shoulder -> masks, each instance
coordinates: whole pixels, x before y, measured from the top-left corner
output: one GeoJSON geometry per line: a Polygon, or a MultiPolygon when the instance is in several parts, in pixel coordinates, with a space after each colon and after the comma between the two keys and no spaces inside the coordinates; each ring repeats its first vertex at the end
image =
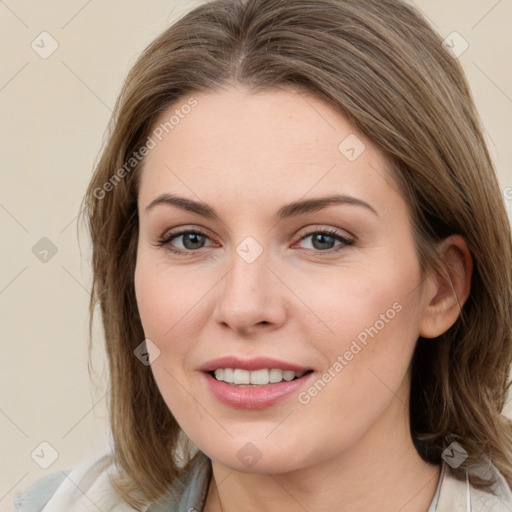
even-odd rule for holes
{"type": "Polygon", "coordinates": [[[14,499],[15,512],[82,512],[86,511],[119,512],[169,512],[194,509],[198,511],[203,509],[211,476],[211,466],[210,459],[199,451],[189,462],[160,500],[136,510],[128,504],[119,496],[110,483],[109,475],[116,472],[111,453],[104,453],[83,461],[73,468],[50,474],[39,479],[23,490],[16,493],[14,499]]]}
{"type": "Polygon", "coordinates": [[[462,481],[458,479],[452,474],[448,465],[443,462],[443,475],[438,504],[434,511],[439,512],[465,512],[468,510],[472,510],[476,512],[508,512],[512,510],[512,492],[505,479],[498,469],[490,461],[484,471],[480,468],[474,472],[486,477],[492,476],[494,483],[491,489],[487,491],[474,487],[467,481],[462,481]]]}
{"type": "Polygon", "coordinates": [[[74,467],[47,475],[37,480],[28,487],[15,493],[13,501],[16,512],[75,512],[87,510],[101,510],[105,512],[131,512],[135,510],[124,502],[111,486],[109,479],[109,473],[113,468],[112,457],[111,453],[101,453],[82,461],[74,467]]]}
{"type": "Polygon", "coordinates": [[[494,482],[491,490],[487,492],[471,488],[471,503],[476,511],[510,512],[512,509],[512,490],[509,486],[504,477],[499,471],[496,466],[489,462],[489,466],[482,473],[488,477],[490,476],[494,482]]]}
{"type": "Polygon", "coordinates": [[[62,471],[53,473],[40,478],[25,489],[16,493],[14,497],[14,506],[16,511],[31,512],[36,512],[40,511],[63,481],[71,470],[67,469],[62,471]]]}

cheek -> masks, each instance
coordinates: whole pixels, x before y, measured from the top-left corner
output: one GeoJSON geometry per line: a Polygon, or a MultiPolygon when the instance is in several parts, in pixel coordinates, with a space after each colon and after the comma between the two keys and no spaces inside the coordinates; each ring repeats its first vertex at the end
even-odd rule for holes
{"type": "Polygon", "coordinates": [[[186,340],[191,338],[200,328],[198,313],[201,309],[201,302],[206,292],[205,276],[195,275],[192,269],[182,270],[170,269],[166,264],[151,260],[143,251],[138,259],[134,277],[137,304],[145,336],[155,342],[163,352],[168,348],[167,344],[172,341],[172,353],[178,353],[186,348],[186,340]]]}
{"type": "Polygon", "coordinates": [[[306,297],[315,317],[309,316],[314,323],[304,321],[303,328],[309,331],[315,347],[323,356],[326,387],[330,387],[332,394],[322,392],[323,398],[316,402],[328,407],[329,400],[342,393],[346,407],[357,409],[359,414],[358,404],[386,400],[390,395],[390,389],[396,392],[404,380],[418,336],[418,328],[420,308],[420,270],[414,258],[407,259],[387,258],[382,257],[377,265],[352,266],[348,269],[312,280],[305,277],[299,283],[301,296],[306,297]],[[317,331],[312,325],[319,326],[317,331]]]}
{"type": "Polygon", "coordinates": [[[318,315],[327,320],[333,332],[328,336],[315,336],[316,349],[322,353],[326,362],[318,375],[318,379],[298,397],[301,414],[308,418],[308,424],[313,432],[322,431],[327,439],[338,439],[337,443],[349,445],[354,442],[393,404],[399,407],[408,399],[403,393],[408,389],[406,378],[409,365],[418,335],[419,294],[415,289],[419,275],[415,267],[402,267],[402,272],[394,272],[390,266],[387,272],[371,275],[355,273],[339,282],[333,282],[324,290],[331,290],[327,297],[317,294],[318,315]],[[342,425],[343,435],[340,439],[340,425],[342,425]]]}
{"type": "Polygon", "coordinates": [[[288,282],[294,282],[294,292],[308,308],[302,318],[308,318],[307,327],[310,332],[314,329],[318,334],[317,341],[322,344],[323,348],[344,349],[351,340],[359,339],[362,343],[378,335],[382,338],[388,338],[391,344],[401,330],[411,335],[418,308],[417,285],[420,279],[419,270],[410,262],[383,261],[378,265],[353,265],[348,268],[341,268],[329,273],[318,273],[314,275],[302,273],[287,276],[288,282]]]}
{"type": "Polygon", "coordinates": [[[197,322],[189,321],[193,316],[193,306],[198,304],[200,294],[196,287],[190,286],[190,280],[185,278],[186,273],[173,272],[163,264],[153,260],[145,251],[141,251],[138,255],[134,278],[136,300],[145,338],[151,340],[159,349],[158,355],[151,364],[151,370],[161,394],[169,409],[179,416],[186,406],[186,394],[183,388],[185,366],[190,348],[188,340],[194,339],[194,331],[199,329],[197,322]]]}

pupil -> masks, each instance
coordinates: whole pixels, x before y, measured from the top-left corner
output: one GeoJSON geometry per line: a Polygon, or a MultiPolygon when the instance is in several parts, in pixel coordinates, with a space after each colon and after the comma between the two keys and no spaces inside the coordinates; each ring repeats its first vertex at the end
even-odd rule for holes
{"type": "Polygon", "coordinates": [[[329,245],[334,241],[333,237],[324,234],[318,233],[317,235],[313,237],[313,244],[315,248],[319,249],[332,248],[330,247],[326,247],[321,245],[323,241],[323,243],[329,245]],[[320,240],[320,246],[319,248],[315,242],[318,240],[320,240]],[[325,240],[328,239],[326,243],[325,240]]]}
{"type": "Polygon", "coordinates": [[[192,247],[186,242],[192,239],[192,245],[194,245],[194,243],[201,243],[201,241],[198,242],[198,238],[200,238],[203,236],[198,234],[192,233],[190,233],[184,236],[184,244],[187,249],[196,249],[199,247],[192,246],[192,247]]]}

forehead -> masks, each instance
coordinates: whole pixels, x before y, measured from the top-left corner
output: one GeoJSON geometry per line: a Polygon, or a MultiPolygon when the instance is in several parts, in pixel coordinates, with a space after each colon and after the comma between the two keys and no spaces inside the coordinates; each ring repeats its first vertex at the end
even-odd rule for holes
{"type": "Polygon", "coordinates": [[[182,98],[164,112],[156,122],[150,135],[155,144],[144,160],[139,198],[147,204],[159,192],[175,189],[204,198],[224,191],[229,197],[241,196],[247,201],[260,202],[275,195],[296,199],[307,194],[338,193],[364,194],[368,197],[382,195],[384,189],[395,189],[386,157],[343,116],[330,105],[317,97],[292,88],[268,90],[254,94],[241,87],[192,94],[182,98]]]}

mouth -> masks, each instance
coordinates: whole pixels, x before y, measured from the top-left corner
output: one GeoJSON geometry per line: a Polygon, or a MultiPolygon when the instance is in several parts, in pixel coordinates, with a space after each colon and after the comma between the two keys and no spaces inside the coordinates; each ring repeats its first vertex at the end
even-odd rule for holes
{"type": "Polygon", "coordinates": [[[234,387],[258,387],[278,384],[284,382],[290,382],[301,378],[314,371],[310,369],[297,372],[292,370],[287,370],[279,368],[273,368],[253,370],[252,371],[239,368],[218,368],[207,373],[213,378],[234,387]]]}
{"type": "Polygon", "coordinates": [[[274,406],[297,395],[303,389],[309,385],[314,377],[314,370],[304,368],[299,371],[287,370],[280,368],[261,368],[254,370],[249,370],[238,368],[221,367],[214,370],[201,372],[205,386],[220,403],[236,409],[261,410],[274,406]]]}
{"type": "Polygon", "coordinates": [[[204,363],[199,369],[206,387],[219,402],[232,408],[260,410],[276,405],[281,402],[292,397],[309,384],[314,377],[314,369],[284,360],[262,356],[250,358],[232,355],[219,358],[204,363]]]}

